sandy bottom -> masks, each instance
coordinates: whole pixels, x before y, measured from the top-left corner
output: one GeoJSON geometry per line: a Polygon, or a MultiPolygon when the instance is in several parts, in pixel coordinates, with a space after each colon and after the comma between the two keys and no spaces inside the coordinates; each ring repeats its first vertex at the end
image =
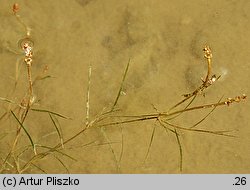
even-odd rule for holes
{"type": "MultiPolygon", "coordinates": [[[[86,93],[88,81],[88,66],[92,67],[90,90],[90,120],[95,119],[105,108],[109,108],[115,101],[126,65],[130,58],[130,67],[117,105],[119,115],[128,115],[145,114],[165,111],[183,98],[182,94],[189,93],[202,83],[200,79],[206,75],[206,65],[202,50],[205,44],[210,45],[213,53],[212,72],[222,77],[205,92],[205,96],[198,96],[191,106],[217,102],[223,95],[223,99],[243,94],[250,94],[249,74],[250,70],[250,24],[250,1],[216,0],[205,1],[195,0],[188,1],[144,0],[68,0],[29,1],[19,0],[21,19],[31,28],[31,37],[34,42],[34,53],[32,69],[33,79],[38,76],[48,67],[47,75],[52,76],[34,84],[35,103],[32,108],[50,110],[72,118],[71,120],[56,117],[61,128],[65,140],[84,128],[86,119],[86,93]]],[[[39,168],[32,166],[24,173],[42,173],[41,169],[48,173],[192,173],[250,173],[250,128],[249,124],[250,104],[248,99],[242,103],[219,107],[196,128],[207,130],[236,130],[230,133],[238,137],[228,137],[190,131],[178,130],[180,142],[182,146],[182,157],[183,170],[180,172],[180,156],[177,136],[160,126],[154,121],[144,121],[108,126],[101,128],[93,127],[65,145],[64,153],[71,156],[74,160],[57,152],[35,162],[39,168]],[[145,161],[153,130],[154,134],[150,150],[145,161]]],[[[24,37],[25,31],[12,14],[11,7],[14,1],[0,0],[0,97],[20,102],[28,87],[26,67],[22,64],[15,92],[11,93],[15,84],[16,62],[24,58],[17,46],[18,41],[24,37]]],[[[44,113],[31,111],[24,123],[35,143],[52,147],[60,141],[48,113],[44,113]]],[[[14,139],[17,121],[10,115],[0,120],[0,157],[2,163],[9,150],[14,139]]],[[[211,110],[197,110],[180,116],[170,122],[182,127],[189,127],[204,117],[211,110]]],[[[23,131],[15,155],[31,143],[23,131]]],[[[34,155],[29,149],[19,159],[21,167],[34,155]]],[[[0,115],[16,106],[9,107],[9,103],[0,101],[0,115]]],[[[45,150],[39,147],[38,153],[45,150]]],[[[11,170],[3,172],[16,172],[11,170]]]]}

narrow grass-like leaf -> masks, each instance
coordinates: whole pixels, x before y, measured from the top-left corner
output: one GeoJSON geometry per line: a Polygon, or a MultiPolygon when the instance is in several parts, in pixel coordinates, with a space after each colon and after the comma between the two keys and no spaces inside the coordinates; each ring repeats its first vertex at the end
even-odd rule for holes
{"type": "Polygon", "coordinates": [[[24,173],[27,169],[37,161],[42,159],[51,153],[52,152],[42,152],[44,153],[39,153],[31,158],[30,160],[26,162],[22,168],[20,173],[24,173]]]}
{"type": "Polygon", "coordinates": [[[75,161],[77,161],[77,160],[70,156],[69,155],[57,150],[54,148],[49,147],[40,145],[37,145],[37,147],[46,148],[44,149],[49,149],[48,151],[40,153],[32,157],[23,167],[21,171],[21,173],[22,173],[27,170],[30,166],[31,165],[35,164],[33,163],[35,162],[42,159],[47,156],[53,153],[54,152],[60,153],[61,154],[75,161]]]}
{"type": "Polygon", "coordinates": [[[176,138],[178,143],[180,156],[180,171],[182,171],[183,167],[183,152],[181,144],[179,137],[179,135],[176,130],[175,128],[174,132],[175,131],[176,138]]]}
{"type": "Polygon", "coordinates": [[[173,129],[169,128],[165,125],[164,126],[164,122],[163,124],[159,119],[159,124],[164,128],[166,133],[168,134],[168,130],[169,131],[175,134],[175,131],[173,129]]]}
{"type": "Polygon", "coordinates": [[[0,140],[4,139],[8,134],[9,133],[4,133],[0,134],[0,140]]]}
{"type": "Polygon", "coordinates": [[[102,146],[108,145],[111,144],[117,144],[121,142],[113,142],[107,143],[109,142],[99,143],[97,145],[97,141],[93,141],[85,144],[79,145],[73,145],[69,147],[65,148],[69,150],[82,148],[87,147],[102,146]]]}
{"type": "Polygon", "coordinates": [[[47,174],[47,172],[40,167],[35,164],[32,163],[31,165],[33,166],[44,173],[45,174],[47,174]]]}
{"type": "Polygon", "coordinates": [[[64,148],[63,139],[60,131],[52,115],[49,113],[50,118],[56,130],[62,146],[62,148],[64,148]]]}
{"type": "Polygon", "coordinates": [[[169,128],[160,120],[158,120],[160,125],[164,128],[166,133],[168,133],[168,130],[173,133],[175,134],[179,148],[180,157],[179,168],[180,166],[180,171],[182,171],[183,165],[183,154],[182,147],[180,142],[179,135],[176,130],[175,128],[174,130],[169,128]]]}
{"type": "Polygon", "coordinates": [[[8,103],[15,104],[17,103],[13,101],[6,98],[4,98],[0,97],[0,100],[8,103]]]}
{"type": "Polygon", "coordinates": [[[121,150],[119,159],[119,163],[121,163],[122,158],[124,150],[124,137],[123,130],[122,126],[120,126],[121,134],[121,150]]]}
{"type": "Polygon", "coordinates": [[[186,101],[188,100],[195,95],[194,93],[194,95],[184,98],[184,99],[173,106],[167,111],[169,112],[175,108],[182,104],[186,101]]]}
{"type": "MultiPolygon", "coordinates": [[[[10,163],[7,161],[6,162],[6,164],[10,166],[12,168],[14,168],[14,166],[10,163]]],[[[0,159],[4,162],[5,162],[5,160],[1,157],[0,159]]],[[[2,170],[1,169],[0,174],[3,173],[1,171],[4,171],[2,170]]]]}
{"type": "Polygon", "coordinates": [[[124,73],[120,87],[116,98],[114,103],[111,109],[113,111],[118,102],[119,99],[122,91],[123,89],[125,79],[129,68],[130,63],[130,59],[129,59],[124,73]]]}
{"type": "Polygon", "coordinates": [[[116,164],[117,170],[119,173],[120,169],[120,164],[116,157],[115,151],[114,150],[109,139],[106,134],[106,133],[102,127],[100,129],[103,136],[106,140],[108,144],[114,159],[114,160],[116,164]]]}
{"type": "Polygon", "coordinates": [[[45,76],[36,78],[36,80],[43,80],[48,78],[52,78],[52,76],[48,75],[45,76]]]}
{"type": "Polygon", "coordinates": [[[29,109],[32,111],[41,112],[49,113],[53,115],[55,115],[62,118],[66,119],[70,119],[70,120],[73,118],[68,117],[58,113],[51,111],[43,109],[38,109],[33,108],[29,109]]]}
{"type": "Polygon", "coordinates": [[[36,149],[35,144],[34,144],[32,139],[30,135],[26,129],[16,116],[12,110],[11,111],[11,112],[14,117],[25,132],[28,137],[31,144],[33,148],[34,153],[36,156],[37,152],[36,154],[36,149]]]}
{"type": "Polygon", "coordinates": [[[213,109],[200,120],[192,126],[191,125],[190,129],[193,128],[194,128],[204,121],[216,108],[215,106],[213,109]]]}
{"type": "Polygon", "coordinates": [[[8,114],[8,113],[9,112],[5,112],[2,116],[1,114],[0,121],[8,114]]]}
{"type": "Polygon", "coordinates": [[[89,119],[90,105],[90,89],[91,77],[91,73],[92,69],[90,64],[89,66],[88,73],[88,82],[86,96],[87,96],[86,101],[86,127],[87,127],[89,123],[89,119]]]}
{"type": "Polygon", "coordinates": [[[65,156],[75,161],[77,161],[77,159],[76,159],[71,156],[69,156],[69,155],[58,150],[57,149],[42,145],[37,145],[37,147],[39,147],[44,148],[50,150],[45,154],[49,153],[47,154],[54,152],[56,152],[65,156]]]}
{"type": "Polygon", "coordinates": [[[231,137],[236,137],[233,135],[229,135],[224,133],[232,132],[232,130],[228,130],[216,131],[212,131],[200,129],[197,129],[187,128],[176,125],[170,123],[165,121],[161,121],[168,125],[181,130],[191,131],[196,132],[205,133],[217,135],[231,137]]]}
{"type": "Polygon", "coordinates": [[[55,131],[48,133],[40,137],[37,141],[37,143],[39,143],[44,139],[50,136],[57,134],[57,132],[55,131]]]}
{"type": "Polygon", "coordinates": [[[33,81],[32,85],[35,86],[38,81],[40,81],[44,80],[48,78],[55,78],[49,75],[45,75],[47,76],[37,76],[33,81]]]}
{"type": "Polygon", "coordinates": [[[144,159],[143,164],[145,164],[148,158],[149,154],[153,141],[155,133],[156,127],[156,125],[154,125],[152,133],[150,139],[149,145],[144,159]]]}
{"type": "Polygon", "coordinates": [[[94,140],[96,141],[92,141],[88,143],[80,145],[73,145],[70,147],[65,148],[67,149],[74,149],[86,147],[91,146],[91,145],[96,143],[98,141],[94,140]]]}
{"type": "Polygon", "coordinates": [[[16,88],[19,76],[19,75],[21,71],[21,67],[18,66],[23,63],[23,59],[18,59],[16,62],[16,68],[15,81],[15,88],[16,88]]]}
{"type": "Polygon", "coordinates": [[[57,125],[60,132],[61,138],[60,139],[62,146],[63,149],[64,147],[64,139],[61,126],[59,120],[58,122],[58,118],[56,117],[54,117],[54,119],[57,125]]]}
{"type": "MultiPolygon", "coordinates": [[[[187,109],[194,101],[197,96],[196,94],[191,100],[185,107],[183,110],[187,109]]],[[[172,117],[167,119],[167,120],[171,120],[176,118],[180,116],[183,112],[180,113],[172,117]]],[[[170,111],[170,110],[169,109],[169,111],[170,111]]]]}
{"type": "Polygon", "coordinates": [[[54,155],[54,156],[60,163],[65,169],[69,175],[69,173],[70,173],[68,168],[67,167],[61,159],[54,155]]]}
{"type": "MultiPolygon", "coordinates": [[[[204,116],[201,120],[196,123],[191,127],[189,128],[193,128],[197,126],[205,120],[217,107],[216,105],[209,113],[204,116]]],[[[219,99],[218,103],[222,100],[223,96],[219,99]]]]}
{"type": "Polygon", "coordinates": [[[111,144],[117,144],[122,142],[117,141],[116,143],[115,141],[113,142],[109,141],[111,142],[98,143],[100,144],[92,145],[93,146],[103,146],[111,144]]]}

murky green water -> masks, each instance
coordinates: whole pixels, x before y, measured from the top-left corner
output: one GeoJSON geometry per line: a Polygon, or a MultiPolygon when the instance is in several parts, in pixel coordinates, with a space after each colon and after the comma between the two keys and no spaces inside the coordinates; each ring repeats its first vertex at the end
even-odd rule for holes
{"type": "MultiPolygon", "coordinates": [[[[32,107],[39,109],[45,109],[57,112],[72,118],[72,120],[58,119],[65,139],[69,138],[85,126],[86,108],[86,92],[88,81],[88,65],[92,64],[92,71],[90,91],[90,118],[94,119],[105,107],[111,106],[115,99],[127,63],[130,58],[130,67],[118,105],[121,115],[131,115],[159,111],[164,111],[182,99],[182,94],[190,92],[199,86],[206,72],[206,66],[202,50],[205,44],[209,44],[213,52],[213,72],[221,76],[220,80],[207,90],[205,97],[199,96],[192,105],[197,105],[216,102],[224,95],[224,99],[245,93],[250,94],[249,74],[250,70],[250,50],[249,1],[205,1],[194,0],[190,1],[140,0],[86,0],[36,1],[19,1],[21,18],[31,29],[31,36],[34,42],[34,58],[32,68],[33,79],[37,76],[48,66],[47,74],[51,77],[36,83],[33,87],[37,102],[32,107]]],[[[106,139],[99,128],[91,128],[70,143],[66,144],[64,152],[75,158],[77,162],[60,154],[55,157],[50,155],[35,164],[48,173],[63,173],[67,172],[58,159],[62,161],[71,173],[117,173],[117,168],[114,153],[118,161],[121,151],[120,173],[179,173],[179,150],[176,136],[170,132],[166,133],[162,127],[156,126],[152,145],[147,160],[143,163],[155,124],[155,121],[143,121],[135,123],[105,127],[106,139]],[[111,141],[114,154],[107,143],[107,138],[111,141]],[[96,141],[88,146],[80,146],[96,141]],[[121,145],[123,135],[123,149],[121,145]]],[[[208,130],[238,130],[232,133],[238,137],[234,138],[186,131],[180,131],[180,137],[183,153],[183,173],[250,173],[250,152],[249,99],[241,103],[217,108],[198,128],[208,130]]],[[[25,32],[12,13],[11,8],[14,1],[0,0],[0,57],[0,97],[7,97],[19,103],[27,91],[28,85],[25,64],[22,65],[17,87],[14,94],[9,95],[15,83],[15,67],[17,59],[22,59],[24,55],[16,55],[12,50],[18,51],[17,42],[24,37],[25,32]]],[[[48,113],[30,112],[25,123],[35,143],[50,146],[55,145],[60,141],[48,113]]],[[[17,123],[11,115],[0,120],[0,154],[1,160],[5,158],[14,138],[17,123]]],[[[177,125],[188,127],[200,120],[210,110],[203,110],[181,115],[172,122],[177,125]]],[[[18,147],[29,145],[26,134],[22,133],[18,147]]],[[[20,159],[21,166],[34,153],[27,151],[20,159]]],[[[0,102],[0,115],[4,114],[8,108],[8,103],[0,102]]],[[[41,173],[35,166],[25,172],[41,173]]]]}

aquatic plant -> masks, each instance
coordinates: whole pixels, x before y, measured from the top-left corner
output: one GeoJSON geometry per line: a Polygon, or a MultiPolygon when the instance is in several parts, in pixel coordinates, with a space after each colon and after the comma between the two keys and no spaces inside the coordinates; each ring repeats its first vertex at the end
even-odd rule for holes
{"type": "MultiPolygon", "coordinates": [[[[182,142],[180,138],[182,132],[204,133],[228,137],[234,137],[231,130],[224,129],[215,131],[198,128],[199,124],[203,122],[218,106],[229,106],[234,103],[238,103],[247,98],[245,94],[232,98],[220,99],[216,102],[192,106],[195,99],[199,96],[204,95],[204,91],[212,86],[220,77],[212,73],[212,52],[210,47],[206,45],[203,50],[207,66],[207,71],[206,76],[202,79],[202,83],[193,91],[183,95],[183,99],[175,104],[167,110],[162,112],[156,110],[151,113],[135,114],[127,115],[123,114],[122,109],[118,107],[120,98],[123,91],[126,78],[130,68],[130,64],[131,60],[129,59],[121,80],[120,86],[114,99],[114,103],[109,107],[104,108],[99,114],[92,118],[90,117],[91,79],[92,68],[89,64],[88,73],[88,80],[86,92],[86,112],[85,125],[77,132],[65,140],[62,132],[58,118],[66,119],[70,120],[71,118],[59,113],[45,109],[39,109],[32,107],[36,100],[33,90],[33,86],[37,81],[46,79],[50,77],[46,72],[47,68],[38,76],[33,79],[32,76],[33,49],[35,48],[30,29],[22,20],[19,14],[19,8],[18,4],[13,4],[13,13],[18,22],[25,29],[25,37],[18,41],[19,47],[21,49],[23,58],[21,62],[25,64],[27,69],[27,79],[28,87],[25,91],[25,95],[19,103],[7,97],[0,97],[0,100],[10,105],[9,109],[0,117],[0,121],[9,118],[15,121],[17,126],[13,142],[10,149],[0,163],[0,173],[27,173],[30,167],[36,167],[40,172],[46,173],[46,171],[37,164],[50,154],[65,168],[67,172],[70,172],[65,163],[59,157],[64,156],[72,160],[76,160],[64,151],[69,143],[75,141],[80,135],[93,128],[99,129],[111,151],[116,165],[117,172],[121,172],[121,160],[123,156],[123,127],[129,124],[138,122],[153,121],[155,124],[149,140],[149,144],[142,164],[146,163],[155,136],[156,126],[162,127],[166,132],[170,132],[175,136],[179,149],[179,170],[182,171],[183,167],[183,151],[182,142]],[[32,135],[26,126],[26,122],[29,118],[29,112],[33,112],[47,113],[54,127],[59,140],[54,146],[43,145],[38,142],[34,141],[32,135]],[[192,126],[184,127],[173,123],[173,119],[177,118],[182,114],[189,112],[198,111],[198,110],[211,109],[203,118],[196,122],[192,126]],[[121,132],[121,152],[118,158],[112,144],[114,143],[109,140],[104,128],[110,126],[118,126],[121,132]],[[23,146],[17,146],[20,140],[22,131],[27,137],[30,144],[23,146]],[[24,160],[22,157],[27,151],[29,156],[24,160]]],[[[16,63],[16,70],[15,85],[11,93],[10,97],[14,96],[15,90],[18,82],[19,74],[19,69],[20,63],[16,63]]],[[[86,146],[93,143],[89,142],[86,146]]]]}

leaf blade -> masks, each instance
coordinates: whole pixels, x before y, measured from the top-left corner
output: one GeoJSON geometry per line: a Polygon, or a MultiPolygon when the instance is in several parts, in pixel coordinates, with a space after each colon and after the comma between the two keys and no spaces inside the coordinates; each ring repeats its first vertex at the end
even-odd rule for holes
{"type": "Polygon", "coordinates": [[[34,143],[28,131],[27,130],[19,120],[16,116],[12,110],[10,111],[14,118],[16,119],[20,126],[25,132],[28,137],[31,144],[33,148],[34,153],[36,156],[37,152],[36,154],[36,148],[34,143]]]}

